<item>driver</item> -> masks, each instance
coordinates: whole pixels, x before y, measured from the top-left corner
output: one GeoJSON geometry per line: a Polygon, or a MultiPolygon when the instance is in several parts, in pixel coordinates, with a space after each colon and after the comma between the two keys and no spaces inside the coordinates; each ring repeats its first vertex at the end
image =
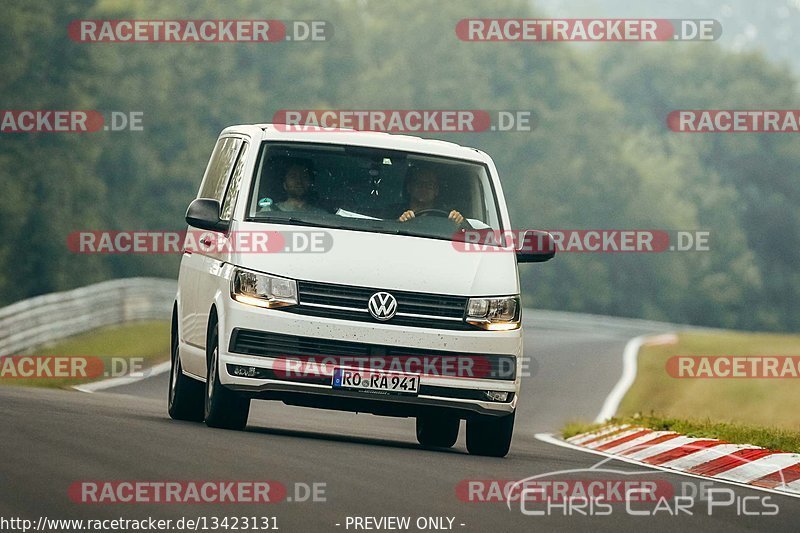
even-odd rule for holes
{"type": "MultiPolygon", "coordinates": [[[[408,209],[403,212],[398,219],[401,222],[405,222],[414,218],[416,213],[432,210],[438,210],[436,201],[439,193],[439,179],[437,174],[433,169],[422,167],[412,167],[409,175],[407,179],[407,189],[409,193],[409,204],[408,209]]],[[[451,210],[447,216],[448,219],[453,221],[457,225],[462,224],[465,220],[462,214],[456,210],[451,210]]],[[[442,210],[444,214],[447,210],[442,210]]]]}

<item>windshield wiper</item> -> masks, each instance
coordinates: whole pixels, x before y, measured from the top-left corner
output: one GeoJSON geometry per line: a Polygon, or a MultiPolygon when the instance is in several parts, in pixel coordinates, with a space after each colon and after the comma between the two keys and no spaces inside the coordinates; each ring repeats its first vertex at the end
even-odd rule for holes
{"type": "MultiPolygon", "coordinates": [[[[253,222],[265,222],[292,225],[337,229],[356,231],[362,231],[412,237],[416,237],[431,238],[439,240],[451,240],[446,236],[426,234],[397,228],[393,228],[385,226],[370,225],[365,227],[353,227],[315,222],[293,217],[269,216],[271,217],[251,217],[246,220],[253,222]]],[[[345,220],[355,220],[359,221],[364,219],[352,219],[348,218],[345,220]]]]}
{"type": "Polygon", "coordinates": [[[401,229],[370,227],[369,229],[377,233],[380,233],[393,235],[414,237],[429,238],[439,240],[452,240],[451,237],[434,234],[430,234],[417,232],[401,229]]]}
{"type": "Polygon", "coordinates": [[[259,222],[267,222],[291,225],[295,225],[315,227],[322,227],[326,228],[339,229],[340,226],[332,224],[328,224],[306,220],[295,217],[278,217],[270,216],[268,217],[251,217],[248,221],[259,222]]]}
{"type": "Polygon", "coordinates": [[[408,230],[388,228],[389,227],[370,227],[370,229],[376,232],[395,235],[410,236],[424,236],[417,233],[408,231],[408,230]]]}

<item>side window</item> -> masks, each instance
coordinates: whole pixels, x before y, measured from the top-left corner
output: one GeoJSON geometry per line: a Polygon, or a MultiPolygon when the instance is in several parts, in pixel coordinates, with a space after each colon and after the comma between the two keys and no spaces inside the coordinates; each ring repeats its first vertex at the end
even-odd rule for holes
{"type": "Polygon", "coordinates": [[[247,142],[244,141],[236,163],[222,204],[220,220],[230,220],[240,188],[248,146],[247,142]]]}
{"type": "Polygon", "coordinates": [[[216,145],[211,157],[202,182],[198,196],[200,198],[210,198],[222,201],[230,172],[243,141],[242,139],[231,137],[227,137],[219,140],[216,145]]]}

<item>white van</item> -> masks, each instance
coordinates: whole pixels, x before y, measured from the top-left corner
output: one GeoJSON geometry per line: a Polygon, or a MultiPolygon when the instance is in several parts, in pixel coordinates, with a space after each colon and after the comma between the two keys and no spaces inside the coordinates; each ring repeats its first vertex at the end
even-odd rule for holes
{"type": "Polygon", "coordinates": [[[216,143],[198,194],[185,215],[190,226],[180,268],[178,290],[172,318],[172,369],[169,390],[169,414],[173,419],[204,421],[208,426],[241,430],[246,426],[251,399],[279,400],[292,405],[416,418],[417,438],[423,446],[452,447],[457,439],[461,419],[466,420],[466,440],[469,453],[502,457],[509,452],[519,394],[523,353],[518,263],[550,260],[555,251],[548,233],[526,232],[525,239],[544,238],[546,244],[523,252],[502,234],[511,227],[496,168],[487,153],[447,142],[383,133],[331,130],[263,124],[226,127],[216,143]],[[473,254],[463,238],[477,231],[497,233],[499,240],[473,254]]]}

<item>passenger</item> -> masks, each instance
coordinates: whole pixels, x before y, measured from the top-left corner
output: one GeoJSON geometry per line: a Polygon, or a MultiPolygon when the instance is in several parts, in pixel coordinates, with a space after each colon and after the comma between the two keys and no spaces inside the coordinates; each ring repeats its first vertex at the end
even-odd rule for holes
{"type": "Polygon", "coordinates": [[[264,198],[259,201],[260,211],[301,211],[322,213],[326,211],[315,204],[313,188],[314,180],[311,162],[303,159],[296,159],[289,161],[282,179],[282,187],[286,194],[286,200],[274,204],[270,198],[264,198]]]}

